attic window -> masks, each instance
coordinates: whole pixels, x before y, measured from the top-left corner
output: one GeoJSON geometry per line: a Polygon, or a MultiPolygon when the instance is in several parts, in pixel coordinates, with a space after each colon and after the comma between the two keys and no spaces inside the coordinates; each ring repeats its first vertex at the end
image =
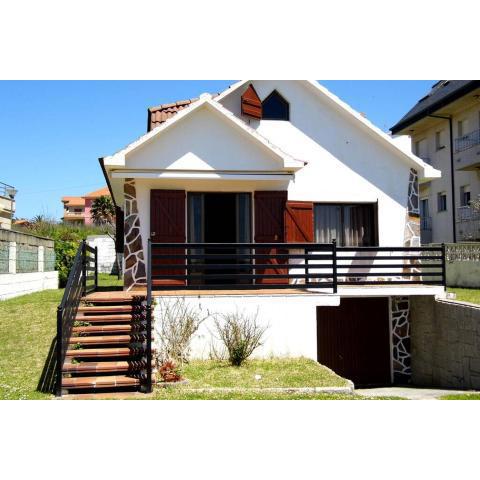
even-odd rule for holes
{"type": "Polygon", "coordinates": [[[275,89],[262,103],[262,118],[265,120],[289,120],[289,104],[275,89]]]}

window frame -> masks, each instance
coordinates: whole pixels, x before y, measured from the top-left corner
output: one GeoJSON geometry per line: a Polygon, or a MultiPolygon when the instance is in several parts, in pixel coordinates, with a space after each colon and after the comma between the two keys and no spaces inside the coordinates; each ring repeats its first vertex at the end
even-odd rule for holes
{"type": "Polygon", "coordinates": [[[437,195],[437,212],[446,212],[447,210],[447,193],[445,192],[438,192],[437,195]],[[444,206],[443,203],[443,198],[445,199],[444,202],[444,206]]]}

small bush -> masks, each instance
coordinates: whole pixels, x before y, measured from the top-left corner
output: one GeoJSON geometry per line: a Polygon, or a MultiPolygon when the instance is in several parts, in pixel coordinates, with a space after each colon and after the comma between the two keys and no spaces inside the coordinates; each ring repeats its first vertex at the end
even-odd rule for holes
{"type": "Polygon", "coordinates": [[[172,361],[181,366],[189,361],[190,347],[191,341],[193,336],[197,331],[201,324],[209,315],[203,316],[193,307],[187,305],[184,298],[171,298],[161,298],[159,305],[161,319],[156,330],[158,334],[160,343],[157,355],[157,365],[160,365],[167,361],[172,361]]]}
{"type": "Polygon", "coordinates": [[[229,362],[234,366],[240,366],[250,357],[254,350],[263,344],[262,338],[267,328],[257,324],[258,310],[253,316],[238,312],[222,314],[218,315],[215,321],[216,328],[219,338],[226,348],[229,362]]]}
{"type": "Polygon", "coordinates": [[[163,382],[179,382],[182,378],[181,374],[180,369],[173,361],[165,361],[159,368],[159,374],[163,382]]]}

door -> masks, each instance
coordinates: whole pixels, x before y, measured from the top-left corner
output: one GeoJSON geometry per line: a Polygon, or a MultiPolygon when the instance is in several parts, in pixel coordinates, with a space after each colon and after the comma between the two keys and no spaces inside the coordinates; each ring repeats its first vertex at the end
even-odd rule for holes
{"type": "MultiPolygon", "coordinates": [[[[151,190],[150,209],[150,219],[151,239],[153,243],[186,243],[185,224],[185,191],[175,190],[151,190]]],[[[185,261],[181,258],[175,259],[152,258],[152,275],[185,275],[185,269],[173,267],[171,268],[158,268],[162,265],[184,265],[185,261]]],[[[185,285],[185,279],[180,279],[170,278],[168,279],[158,279],[153,281],[153,285],[185,285]]],[[[177,248],[159,249],[153,248],[153,254],[184,254],[186,250],[177,248]]]]}
{"type": "Polygon", "coordinates": [[[355,385],[383,385],[391,383],[391,364],[390,341],[389,312],[388,298],[342,298],[340,306],[336,307],[317,307],[317,356],[318,362],[330,368],[340,375],[353,381],[355,385]]]}
{"type": "MultiPolygon", "coordinates": [[[[284,234],[284,216],[287,197],[287,191],[258,191],[254,193],[255,207],[255,243],[282,243],[285,241],[284,234]]],[[[269,259],[257,259],[255,263],[267,264],[271,264],[273,268],[260,268],[256,269],[256,274],[273,275],[282,275],[287,273],[287,269],[281,267],[287,260],[269,259]]],[[[288,283],[288,278],[261,278],[256,280],[256,284],[283,284],[288,283]]],[[[256,249],[256,254],[267,254],[288,253],[288,250],[275,248],[256,249]]]]}

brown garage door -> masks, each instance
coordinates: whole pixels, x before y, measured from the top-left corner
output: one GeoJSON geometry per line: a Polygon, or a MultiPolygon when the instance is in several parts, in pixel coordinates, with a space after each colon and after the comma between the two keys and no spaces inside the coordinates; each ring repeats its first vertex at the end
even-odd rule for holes
{"type": "Polygon", "coordinates": [[[339,307],[317,307],[317,358],[320,363],[327,366],[340,375],[352,380],[357,385],[375,385],[391,383],[388,298],[343,298],[339,307]]]}

